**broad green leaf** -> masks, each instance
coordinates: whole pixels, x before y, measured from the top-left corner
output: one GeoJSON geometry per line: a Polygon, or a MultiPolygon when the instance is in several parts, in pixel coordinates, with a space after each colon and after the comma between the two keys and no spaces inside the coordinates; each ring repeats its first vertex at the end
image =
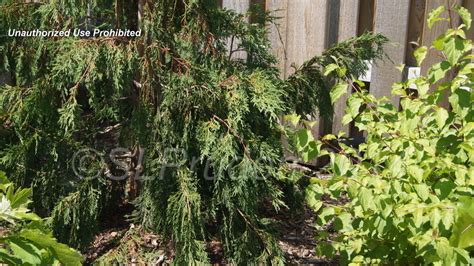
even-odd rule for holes
{"type": "Polygon", "coordinates": [[[348,231],[352,229],[351,223],[352,219],[352,217],[349,213],[345,212],[341,212],[343,213],[338,214],[337,218],[334,221],[332,227],[333,225],[334,230],[339,231],[348,231]]]}
{"type": "Polygon", "coordinates": [[[0,203],[0,220],[3,220],[12,224],[15,224],[15,213],[13,209],[11,207],[10,202],[4,195],[0,195],[1,196],[0,203]]]}
{"type": "Polygon", "coordinates": [[[459,116],[464,119],[469,113],[472,109],[471,93],[465,90],[461,89],[458,89],[453,92],[449,98],[449,102],[450,102],[454,112],[459,116]]]}
{"type": "Polygon", "coordinates": [[[415,189],[416,192],[419,197],[424,201],[426,201],[429,197],[430,193],[429,188],[426,184],[416,184],[418,185],[414,185],[415,189]]]}
{"type": "Polygon", "coordinates": [[[320,210],[323,205],[323,202],[321,200],[317,200],[314,196],[312,197],[308,197],[307,195],[306,199],[306,203],[307,201],[309,207],[314,211],[316,212],[320,210]]]}
{"type": "Polygon", "coordinates": [[[12,250],[14,255],[19,258],[25,263],[27,263],[33,265],[37,265],[41,264],[41,251],[33,244],[20,238],[19,238],[12,237],[7,239],[9,246],[12,250]]]}
{"type": "Polygon", "coordinates": [[[9,197],[9,199],[11,203],[12,208],[17,208],[23,205],[25,205],[29,203],[29,198],[31,195],[31,189],[19,189],[9,197]]]}
{"type": "Polygon", "coordinates": [[[472,20],[471,15],[468,9],[467,9],[461,6],[457,5],[456,5],[454,9],[459,15],[463,21],[466,26],[466,28],[468,31],[471,27],[472,20]]]}
{"type": "Polygon", "coordinates": [[[433,208],[429,215],[431,227],[434,228],[438,227],[439,224],[441,219],[441,214],[439,209],[437,208],[433,208]]]}
{"type": "Polygon", "coordinates": [[[439,51],[442,51],[444,46],[444,44],[449,37],[448,37],[446,33],[444,33],[439,36],[433,41],[433,47],[439,51]]]}
{"type": "Polygon", "coordinates": [[[308,162],[316,158],[320,155],[320,149],[321,145],[320,144],[315,142],[316,141],[310,141],[306,147],[300,152],[301,154],[302,159],[306,162],[308,162]]]}
{"type": "Polygon", "coordinates": [[[416,208],[414,212],[413,213],[414,219],[414,223],[416,227],[420,227],[423,224],[424,220],[424,215],[423,208],[416,208]]]}
{"type": "Polygon", "coordinates": [[[474,263],[474,259],[471,259],[469,255],[469,252],[466,250],[458,248],[454,248],[454,252],[455,251],[457,255],[458,261],[461,265],[467,265],[470,263],[472,266],[474,263]]]}
{"type": "Polygon", "coordinates": [[[81,254],[65,245],[60,243],[54,238],[41,232],[40,230],[32,229],[27,229],[21,231],[19,235],[31,241],[40,246],[45,248],[49,248],[53,254],[57,257],[60,262],[65,265],[78,265],[78,266],[82,265],[82,258],[81,254]]]}
{"type": "Polygon", "coordinates": [[[472,133],[473,131],[474,133],[474,122],[470,122],[468,123],[461,129],[460,134],[467,136],[468,135],[472,133]]]}
{"type": "Polygon", "coordinates": [[[393,175],[396,177],[398,177],[404,174],[404,168],[401,166],[403,166],[403,162],[400,156],[396,155],[393,155],[392,157],[391,155],[388,161],[388,167],[393,175]]]}
{"type": "Polygon", "coordinates": [[[317,122],[315,121],[303,121],[303,125],[304,124],[306,128],[310,129],[315,127],[317,124],[317,122]]]}
{"type": "MultiPolygon", "coordinates": [[[[468,75],[474,72],[474,63],[469,63],[465,65],[459,70],[459,74],[464,75],[468,75]]],[[[473,60],[472,58],[471,60],[473,60]]]]}
{"type": "Polygon", "coordinates": [[[407,169],[408,174],[414,178],[419,183],[423,182],[423,176],[424,172],[422,168],[416,165],[409,165],[407,169]]]}
{"type": "Polygon", "coordinates": [[[349,159],[345,156],[340,154],[337,154],[331,157],[333,157],[333,170],[335,175],[338,176],[342,176],[346,175],[350,168],[351,164],[349,159]]]}
{"type": "Polygon", "coordinates": [[[428,51],[428,47],[424,46],[420,46],[422,47],[417,48],[414,53],[414,56],[417,62],[417,65],[420,66],[426,57],[428,51]]]}
{"type": "Polygon", "coordinates": [[[445,11],[445,7],[443,6],[441,6],[435,9],[430,12],[427,19],[428,25],[429,28],[431,29],[435,22],[442,20],[444,19],[438,17],[445,11]]]}
{"type": "Polygon", "coordinates": [[[425,78],[420,78],[415,81],[415,82],[419,97],[421,98],[426,95],[429,91],[430,87],[430,85],[426,80],[425,78]]]}
{"type": "Polygon", "coordinates": [[[330,93],[331,101],[333,104],[342,96],[348,92],[348,84],[346,83],[337,83],[332,89],[330,93]]]}
{"type": "Polygon", "coordinates": [[[365,210],[363,211],[367,211],[375,208],[375,206],[373,200],[373,195],[371,191],[371,190],[368,189],[363,187],[360,191],[358,197],[362,207],[365,210]]]}
{"type": "Polygon", "coordinates": [[[454,218],[454,213],[453,209],[447,209],[443,212],[442,221],[442,222],[445,228],[449,230],[453,224],[454,218]]]}
{"type": "Polygon", "coordinates": [[[349,124],[353,119],[352,115],[348,113],[344,115],[342,120],[342,124],[345,125],[349,124]]]}
{"type": "Polygon", "coordinates": [[[363,101],[361,98],[355,97],[351,97],[348,99],[346,112],[348,112],[351,116],[351,118],[354,118],[359,114],[361,105],[362,105],[363,101]]]}
{"type": "Polygon", "coordinates": [[[436,240],[436,251],[439,257],[443,259],[446,262],[450,261],[453,256],[454,251],[453,247],[450,246],[448,240],[444,238],[439,238],[437,242],[436,240]]]}
{"type": "Polygon", "coordinates": [[[317,221],[319,225],[326,225],[333,217],[335,213],[335,211],[333,207],[324,207],[321,212],[318,216],[318,217],[317,221]]]}
{"type": "Polygon", "coordinates": [[[337,64],[332,63],[328,65],[325,68],[324,72],[324,76],[327,76],[339,67],[337,64]]]}
{"type": "Polygon", "coordinates": [[[316,250],[316,254],[319,256],[330,258],[334,257],[336,253],[334,247],[329,243],[325,242],[321,242],[317,245],[316,250]]]}
{"type": "MultiPolygon", "coordinates": [[[[311,207],[316,213],[323,205],[323,201],[319,199],[324,192],[324,190],[319,183],[314,183],[310,185],[305,189],[305,199],[309,207],[311,207]]],[[[319,178],[315,178],[313,179],[317,179],[319,178]]]]}
{"type": "Polygon", "coordinates": [[[455,222],[453,228],[452,236],[450,240],[451,244],[457,247],[462,248],[474,247],[474,200],[471,198],[464,198],[462,202],[458,209],[458,217],[455,222]]]}
{"type": "Polygon", "coordinates": [[[336,69],[338,76],[338,77],[342,78],[346,75],[347,71],[347,68],[343,67],[340,67],[336,69]]]}
{"type": "Polygon", "coordinates": [[[464,45],[463,40],[457,37],[453,37],[446,42],[444,46],[444,52],[446,56],[448,61],[452,66],[456,65],[461,57],[463,56],[464,52],[464,45]]]}
{"type": "Polygon", "coordinates": [[[310,142],[314,140],[314,139],[310,130],[305,129],[301,129],[297,132],[296,137],[296,144],[298,151],[302,151],[310,142]]]}
{"type": "Polygon", "coordinates": [[[10,251],[9,251],[5,249],[0,249],[0,262],[2,263],[6,263],[9,265],[20,265],[22,264],[22,260],[10,254],[10,251]]]}
{"type": "Polygon", "coordinates": [[[337,137],[335,135],[331,134],[327,134],[323,136],[322,140],[328,141],[337,139],[337,137]]]}
{"type": "Polygon", "coordinates": [[[442,179],[444,180],[440,180],[437,182],[436,183],[433,188],[435,192],[439,199],[444,199],[448,197],[453,191],[455,187],[454,181],[450,180],[442,179]]]}
{"type": "Polygon", "coordinates": [[[286,122],[290,122],[292,125],[296,127],[298,124],[301,118],[299,115],[295,114],[288,114],[290,115],[285,115],[284,117],[284,121],[286,122]]]}
{"type": "Polygon", "coordinates": [[[443,128],[445,126],[446,122],[449,117],[449,114],[447,110],[441,107],[436,109],[436,121],[439,128],[443,128]]]}
{"type": "Polygon", "coordinates": [[[449,62],[444,61],[434,65],[429,69],[428,73],[428,77],[429,81],[433,84],[439,81],[444,78],[448,70],[449,71],[451,68],[451,64],[450,66],[449,62]]]}

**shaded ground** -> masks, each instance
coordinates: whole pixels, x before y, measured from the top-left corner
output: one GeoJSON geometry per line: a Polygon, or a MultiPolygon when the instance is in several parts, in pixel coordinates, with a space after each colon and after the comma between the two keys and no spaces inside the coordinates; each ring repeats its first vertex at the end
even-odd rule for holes
{"type": "MultiPolygon", "coordinates": [[[[102,257],[101,262],[109,264],[114,262],[120,264],[141,265],[145,264],[152,265],[165,265],[170,263],[174,256],[172,245],[164,242],[160,236],[146,231],[129,223],[128,225],[117,228],[104,231],[97,235],[85,254],[87,259],[86,263],[90,264],[98,259],[102,257]],[[103,260],[105,253],[107,258],[112,260],[103,260]]],[[[335,263],[330,263],[315,256],[315,251],[316,243],[314,237],[315,235],[314,220],[315,215],[307,208],[303,214],[297,217],[290,217],[288,213],[283,213],[274,217],[279,223],[279,232],[281,233],[278,242],[285,254],[286,262],[291,265],[303,264],[308,265],[329,265],[335,263]]],[[[223,258],[221,241],[215,240],[207,242],[207,247],[211,261],[214,265],[225,264],[223,258]]]]}

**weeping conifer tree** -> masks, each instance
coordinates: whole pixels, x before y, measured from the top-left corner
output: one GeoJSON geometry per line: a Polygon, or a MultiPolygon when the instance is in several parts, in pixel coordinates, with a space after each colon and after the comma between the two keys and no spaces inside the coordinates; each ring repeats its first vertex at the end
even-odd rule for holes
{"type": "Polygon", "coordinates": [[[382,46],[387,40],[382,36],[367,34],[339,44],[302,65],[286,80],[280,79],[264,25],[275,21],[268,14],[254,12],[250,23],[240,14],[219,8],[214,0],[116,1],[55,0],[31,3],[8,0],[1,2],[1,29],[110,29],[119,27],[143,31],[138,38],[108,37],[86,38],[30,38],[6,37],[2,31],[0,54],[2,70],[12,78],[0,91],[1,131],[0,164],[18,184],[34,187],[34,209],[44,215],[52,215],[51,223],[59,239],[81,248],[86,246],[97,228],[97,221],[107,220],[109,211],[128,199],[134,199],[133,220],[167,237],[175,244],[177,264],[208,262],[205,242],[213,237],[222,241],[226,260],[239,264],[257,262],[283,262],[283,256],[271,231],[272,220],[260,210],[265,206],[278,210],[285,207],[278,175],[282,162],[283,149],[278,125],[280,115],[293,112],[305,115],[318,109],[321,114],[331,115],[329,95],[330,81],[322,75],[323,68],[332,63],[345,66],[352,75],[357,76],[366,70],[364,61],[383,57],[382,46]],[[90,180],[78,179],[73,167],[76,151],[91,149],[98,151],[97,157],[108,155],[114,147],[126,147],[130,152],[122,154],[129,164],[114,164],[106,160],[88,166],[91,173],[98,173],[97,178],[90,180]],[[238,51],[245,51],[245,59],[236,60],[228,46],[229,41],[239,39],[238,51]],[[110,180],[111,175],[128,177],[126,181],[110,180]]]}

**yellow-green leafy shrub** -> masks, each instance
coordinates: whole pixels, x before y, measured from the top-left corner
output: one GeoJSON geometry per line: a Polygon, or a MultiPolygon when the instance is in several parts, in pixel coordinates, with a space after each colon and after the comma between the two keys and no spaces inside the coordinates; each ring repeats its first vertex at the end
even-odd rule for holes
{"type": "MultiPolygon", "coordinates": [[[[392,93],[400,98],[400,108],[391,104],[387,98],[378,99],[363,89],[363,83],[356,82],[354,93],[348,98],[345,122],[355,120],[355,125],[367,133],[366,142],[356,149],[340,143],[331,153],[321,148],[339,137],[332,134],[316,141],[309,130],[303,129],[294,133],[295,147],[303,159],[310,160],[323,155],[331,158],[327,171],[332,175],[328,180],[313,178],[306,195],[309,205],[318,212],[317,222],[321,229],[331,228],[336,233],[332,235],[325,231],[318,235],[318,254],[328,257],[338,256],[347,263],[395,263],[403,265],[423,263],[439,265],[469,264],[474,256],[474,96],[474,69],[472,49],[472,40],[467,39],[464,30],[470,28],[471,20],[469,12],[460,6],[452,10],[460,15],[465,24],[449,30],[436,39],[431,47],[421,47],[414,53],[420,65],[430,49],[434,49],[443,59],[429,69],[427,75],[394,84],[392,93]],[[450,108],[444,108],[438,104],[449,93],[450,108]],[[416,85],[416,90],[408,89],[416,85]]],[[[336,63],[327,72],[338,70],[342,82],[335,86],[331,94],[333,101],[340,97],[350,84],[352,79],[345,76],[336,63]]],[[[431,13],[428,20],[430,27],[438,20],[445,9],[441,7],[431,13]]],[[[288,116],[295,124],[299,117],[288,116]]]]}
{"type": "Polygon", "coordinates": [[[81,255],[76,251],[63,244],[59,243],[45,228],[43,224],[43,220],[38,216],[30,211],[27,206],[30,202],[29,198],[31,193],[31,189],[15,189],[13,184],[9,182],[4,173],[0,172],[0,262],[12,265],[81,265],[81,255]]]}

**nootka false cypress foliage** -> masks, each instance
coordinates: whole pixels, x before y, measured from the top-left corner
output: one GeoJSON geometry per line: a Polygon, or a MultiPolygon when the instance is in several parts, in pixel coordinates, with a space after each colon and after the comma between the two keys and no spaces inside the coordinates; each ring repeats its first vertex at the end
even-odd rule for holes
{"type": "Polygon", "coordinates": [[[139,172],[146,181],[140,181],[133,219],[148,228],[164,235],[173,242],[176,252],[176,263],[208,262],[205,242],[211,238],[222,240],[225,258],[230,262],[239,263],[262,261],[283,262],[283,257],[271,229],[272,220],[261,213],[262,206],[271,206],[276,210],[285,207],[280,184],[276,177],[282,163],[281,135],[278,124],[280,115],[291,112],[307,114],[319,109],[322,114],[331,114],[329,94],[330,81],[321,73],[325,65],[337,63],[356,76],[366,69],[364,61],[382,57],[382,45],[387,41],[383,36],[367,34],[337,45],[302,65],[286,81],[280,78],[263,23],[272,23],[275,18],[263,13],[252,14],[252,24],[235,12],[218,8],[214,1],[193,0],[145,1],[137,18],[137,1],[117,1],[113,3],[78,1],[51,1],[39,4],[20,4],[16,1],[4,1],[1,5],[1,21],[3,28],[22,28],[61,29],[98,26],[105,29],[120,26],[143,30],[140,38],[1,38],[2,68],[12,77],[10,84],[2,86],[0,93],[2,135],[0,163],[17,183],[33,187],[35,211],[52,215],[51,223],[59,239],[81,247],[86,245],[97,226],[97,221],[107,219],[103,213],[125,199],[125,181],[111,181],[105,174],[109,171],[123,174],[123,169],[113,169],[108,161],[91,166],[90,173],[103,173],[95,180],[78,180],[71,166],[74,152],[86,148],[93,148],[105,157],[114,147],[127,147],[131,150],[145,150],[139,172]],[[245,59],[236,59],[236,50],[229,51],[228,42],[239,39],[238,50],[246,53],[245,59]]]}

